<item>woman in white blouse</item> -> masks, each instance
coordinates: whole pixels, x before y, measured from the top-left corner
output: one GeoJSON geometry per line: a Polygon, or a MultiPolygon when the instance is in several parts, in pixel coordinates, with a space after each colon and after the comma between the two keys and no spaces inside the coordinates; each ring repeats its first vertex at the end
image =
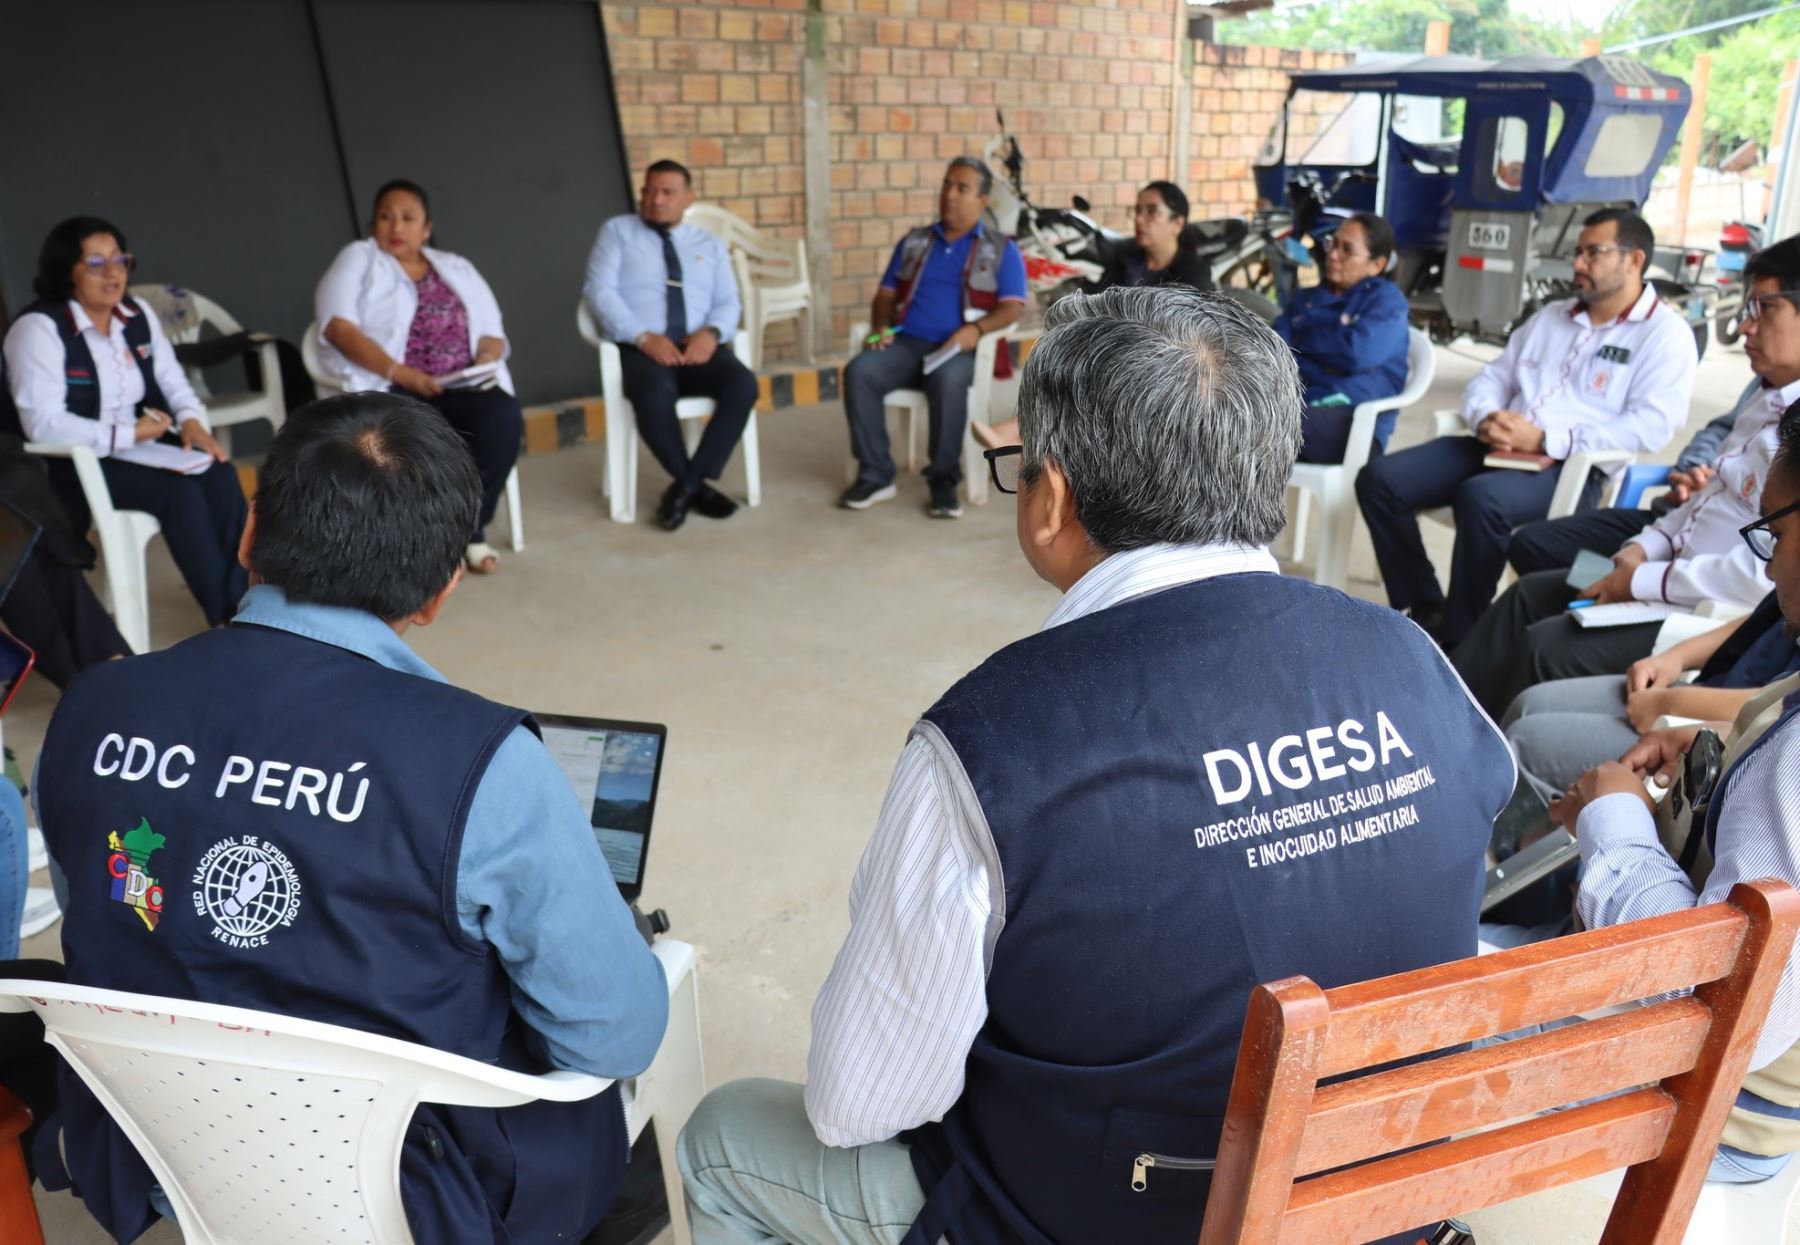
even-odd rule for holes
{"type": "Polygon", "coordinates": [[[488,285],[468,260],[426,245],[433,232],[426,190],[410,181],[392,180],[376,194],[370,238],[351,243],[340,252],[318,285],[315,302],[323,366],[345,390],[392,389],[437,408],[469,445],[484,487],[480,526],[471,536],[466,559],[470,570],[485,574],[497,568],[498,554],[484,537],[519,451],[523,419],[504,360],[509,351],[498,306],[488,285]],[[456,375],[472,367],[489,371],[471,384],[459,383],[456,375]]]}
{"type": "MultiPolygon", "coordinates": [[[[207,418],[154,314],[125,291],[134,261],[121,230],[101,219],[83,216],[62,221],[51,230],[42,247],[33,288],[38,298],[19,314],[4,338],[5,394],[0,400],[0,431],[38,443],[87,445],[98,457],[114,507],[150,512],[158,521],[170,553],[210,626],[227,622],[248,585],[236,555],[248,510],[235,470],[211,433],[207,418]]],[[[52,481],[76,531],[86,532],[90,516],[71,463],[59,458],[49,462],[52,481]]]]}

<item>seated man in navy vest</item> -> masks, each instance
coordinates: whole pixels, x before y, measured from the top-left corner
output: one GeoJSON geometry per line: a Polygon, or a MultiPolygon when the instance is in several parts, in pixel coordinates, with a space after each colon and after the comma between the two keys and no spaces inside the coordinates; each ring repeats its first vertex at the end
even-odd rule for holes
{"type": "Polygon", "coordinates": [[[858,475],[838,501],[844,509],[862,510],[894,498],[897,469],[890,453],[884,406],[885,395],[897,388],[923,388],[929,412],[928,514],[936,518],[959,518],[963,510],[957,496],[976,346],[982,334],[1014,324],[1023,312],[1027,295],[1026,271],[1016,243],[982,223],[992,189],[992,171],[979,159],[960,155],[948,166],[939,194],[939,222],[910,231],[896,246],[871,307],[870,333],[861,351],[845,370],[845,408],[858,475]],[[927,358],[953,344],[961,351],[926,374],[927,358]]]}
{"type": "Polygon", "coordinates": [[[1018,403],[1023,445],[990,451],[996,486],[1017,493],[1017,535],[1027,564],[1065,594],[1042,630],[1003,649],[949,690],[913,728],[850,892],[851,930],[814,1007],[807,1086],[753,1080],[722,1086],[703,1102],[678,1144],[696,1245],[782,1240],[802,1245],[1191,1244],[1199,1234],[1248,995],[1254,984],[1302,973],[1329,987],[1473,955],[1486,840],[1514,782],[1508,749],[1426,634],[1392,612],[1280,573],[1266,546],[1285,525],[1282,494],[1301,441],[1302,390],[1291,353],[1262,320],[1219,296],[1164,286],[1059,300],[1025,369],[1018,403]]]}
{"type": "MultiPolygon", "coordinates": [[[[401,639],[440,616],[463,574],[463,552],[481,502],[481,483],[466,445],[430,407],[397,395],[374,391],[326,399],[291,416],[270,450],[240,553],[255,583],[232,623],[163,651],[86,670],[65,693],[46,735],[35,793],[65,900],[63,943],[71,983],[292,1014],[385,1035],[520,1070],[567,1068],[607,1077],[634,1076],[652,1061],[667,1019],[666,982],[613,883],[579,801],[526,714],[450,686],[401,639]]],[[[598,1222],[622,1177],[627,1145],[617,1087],[586,1101],[495,1110],[421,1105],[408,1132],[399,1180],[415,1240],[466,1245],[580,1240],[598,1222]]],[[[117,1240],[131,1241],[156,1219],[154,1177],[102,1106],[65,1066],[59,1079],[63,1105],[35,1147],[47,1188],[69,1183],[117,1240]]]]}

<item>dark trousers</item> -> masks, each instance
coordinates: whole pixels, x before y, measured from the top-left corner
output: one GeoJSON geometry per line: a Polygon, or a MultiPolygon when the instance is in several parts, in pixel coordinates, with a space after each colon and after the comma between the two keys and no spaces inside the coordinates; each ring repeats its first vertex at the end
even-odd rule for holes
{"type": "MultiPolygon", "coordinates": [[[[1377,561],[1392,606],[1421,615],[1443,608],[1437,634],[1448,647],[1460,641],[1487,607],[1505,567],[1506,552],[1515,526],[1544,517],[1555,492],[1562,465],[1539,473],[1483,467],[1488,448],[1474,437],[1449,436],[1370,461],[1355,482],[1359,506],[1371,532],[1377,561]],[[1422,541],[1417,512],[1445,506],[1453,507],[1456,531],[1448,595],[1442,592],[1422,541]]],[[[1589,505],[1596,492],[1591,486],[1583,501],[1589,505]]]]}
{"type": "Polygon", "coordinates": [[[497,387],[482,389],[449,390],[432,398],[401,391],[437,409],[469,446],[482,484],[483,497],[478,526],[471,536],[471,543],[485,540],[485,527],[492,522],[507,480],[519,455],[523,431],[523,411],[516,397],[497,387]]]}
{"type": "Polygon", "coordinates": [[[215,463],[204,472],[190,476],[108,458],[99,460],[115,508],[145,511],[156,517],[173,560],[210,626],[228,621],[247,588],[247,573],[236,557],[249,510],[235,468],[229,463],[215,463]]]}
{"type": "Polygon", "coordinates": [[[1585,550],[1611,557],[1630,539],[1649,525],[1655,516],[1650,510],[1633,510],[1614,508],[1597,508],[1574,515],[1528,523],[1513,533],[1507,554],[1508,563],[1521,575],[1547,570],[1570,568],[1579,552],[1585,550]]]}
{"type": "Polygon", "coordinates": [[[885,486],[898,474],[890,450],[883,399],[892,389],[921,388],[927,396],[929,415],[929,461],[924,473],[929,482],[961,483],[961,458],[968,421],[967,399],[974,372],[974,354],[962,351],[928,376],[923,375],[923,360],[939,346],[901,333],[882,350],[865,350],[850,361],[845,370],[845,406],[852,452],[859,465],[858,480],[885,486]]]}
{"type": "Polygon", "coordinates": [[[0,607],[0,623],[36,653],[35,669],[59,689],[65,688],[77,673],[91,665],[118,656],[128,656],[132,652],[78,567],[64,565],[43,553],[41,545],[20,568],[0,607]]]}
{"type": "Polygon", "coordinates": [[[628,343],[620,343],[622,387],[634,410],[639,436],[672,480],[693,494],[706,481],[720,478],[748,422],[759,393],[756,376],[723,344],[705,364],[664,367],[628,343]],[[676,412],[677,399],[685,397],[712,398],[716,408],[691,459],[688,454],[676,412]]]}
{"type": "Polygon", "coordinates": [[[1535,684],[1561,678],[1624,673],[1633,662],[1651,653],[1660,623],[1584,630],[1565,611],[1576,592],[1565,583],[1566,570],[1561,568],[1524,575],[1501,596],[1453,651],[1450,658],[1472,693],[1493,718],[1500,719],[1518,693],[1535,684]]]}
{"type": "MultiPolygon", "coordinates": [[[[1328,406],[1308,406],[1303,413],[1303,440],[1298,459],[1301,463],[1324,464],[1340,464],[1344,461],[1355,407],[1341,404],[1328,406]]],[[[1371,458],[1384,452],[1397,418],[1397,412],[1387,412],[1378,417],[1376,429],[1370,452],[1371,458]]]]}

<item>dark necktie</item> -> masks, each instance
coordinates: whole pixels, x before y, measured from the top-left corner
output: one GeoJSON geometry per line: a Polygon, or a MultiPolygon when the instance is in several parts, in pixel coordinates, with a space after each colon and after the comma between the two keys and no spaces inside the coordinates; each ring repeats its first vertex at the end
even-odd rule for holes
{"type": "Polygon", "coordinates": [[[667,272],[666,291],[668,328],[666,334],[671,341],[682,342],[687,338],[687,320],[683,284],[683,269],[669,230],[659,230],[667,272]]]}

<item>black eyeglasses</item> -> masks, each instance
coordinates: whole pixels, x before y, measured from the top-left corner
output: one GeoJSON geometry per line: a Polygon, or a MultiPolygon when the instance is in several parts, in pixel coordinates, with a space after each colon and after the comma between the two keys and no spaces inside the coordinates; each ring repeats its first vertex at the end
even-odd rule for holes
{"type": "Polygon", "coordinates": [[[1014,445],[984,451],[984,456],[988,463],[993,484],[999,491],[1009,494],[1017,494],[1022,464],[1022,445],[1014,445]]]}
{"type": "Polygon", "coordinates": [[[111,265],[129,273],[135,266],[135,256],[128,252],[107,256],[91,255],[83,257],[77,262],[86,267],[90,273],[98,275],[111,265]]]}
{"type": "Polygon", "coordinates": [[[1788,515],[1800,510],[1800,502],[1795,502],[1740,528],[1740,534],[1756,557],[1764,562],[1772,559],[1778,539],[1770,527],[1774,522],[1788,515]]]}

